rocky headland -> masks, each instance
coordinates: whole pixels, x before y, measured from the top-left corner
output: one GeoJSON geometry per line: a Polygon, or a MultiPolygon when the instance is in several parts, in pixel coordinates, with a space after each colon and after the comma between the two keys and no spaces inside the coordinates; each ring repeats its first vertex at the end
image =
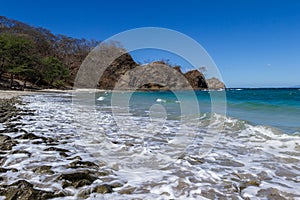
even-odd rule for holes
{"type": "Polygon", "coordinates": [[[173,67],[168,64],[161,61],[158,61],[143,65],[138,65],[132,58],[129,54],[124,54],[113,62],[104,72],[99,81],[98,86],[101,89],[131,90],[177,90],[196,90],[213,89],[213,90],[226,88],[225,84],[218,79],[213,77],[214,78],[206,79],[205,77],[201,72],[197,70],[193,70],[183,73],[180,66],[173,67]]]}
{"type": "Polygon", "coordinates": [[[116,84],[122,82],[118,89],[125,89],[132,88],[134,84],[144,84],[138,86],[138,89],[150,90],[189,89],[201,90],[202,89],[222,89],[226,87],[221,81],[215,78],[207,79],[200,71],[196,70],[182,72],[181,66],[172,66],[162,61],[153,62],[146,65],[138,64],[126,50],[117,41],[107,44],[99,45],[100,41],[73,38],[63,35],[57,35],[46,29],[38,27],[34,27],[19,21],[0,16],[0,48],[1,52],[0,59],[0,89],[5,89],[24,90],[29,89],[33,90],[53,88],[58,89],[72,89],[82,65],[93,53],[95,48],[101,49],[103,45],[105,54],[98,54],[92,59],[100,61],[109,61],[109,65],[106,70],[97,77],[99,69],[96,62],[95,68],[88,72],[85,82],[89,82],[91,77],[96,76],[95,79],[99,80],[97,84],[92,85],[81,83],[82,87],[86,87],[110,90],[114,89],[116,84]],[[137,76],[143,74],[143,81],[137,76]],[[117,58],[113,60],[108,60],[112,57],[117,58]],[[114,57],[114,52],[119,55],[114,57]]]}

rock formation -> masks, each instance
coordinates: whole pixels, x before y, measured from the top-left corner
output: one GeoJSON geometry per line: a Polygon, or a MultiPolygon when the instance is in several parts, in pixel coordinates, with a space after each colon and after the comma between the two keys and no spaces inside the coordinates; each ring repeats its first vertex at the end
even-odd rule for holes
{"type": "Polygon", "coordinates": [[[193,70],[186,72],[184,75],[189,82],[190,84],[193,88],[194,89],[204,89],[208,88],[207,83],[206,83],[204,75],[197,70],[193,70]]]}
{"type": "Polygon", "coordinates": [[[203,74],[197,70],[192,70],[185,73],[182,72],[180,66],[171,67],[171,66],[161,61],[157,61],[146,65],[137,65],[129,54],[124,54],[117,59],[105,70],[99,83],[98,87],[102,89],[130,90],[187,90],[194,89],[198,90],[205,89],[216,89],[225,88],[225,86],[222,82],[215,78],[210,79],[206,80],[203,74]]]}
{"type": "Polygon", "coordinates": [[[127,72],[133,69],[138,65],[132,58],[129,54],[123,54],[123,55],[116,59],[104,72],[100,79],[98,87],[101,89],[114,89],[115,85],[122,75],[123,75],[127,72]]]}
{"type": "Polygon", "coordinates": [[[173,90],[188,89],[192,89],[188,81],[183,74],[174,69],[168,65],[159,62],[155,62],[147,65],[137,67],[133,69],[126,72],[121,78],[116,85],[115,89],[120,90],[134,90],[138,89],[145,90],[173,90]]]}
{"type": "Polygon", "coordinates": [[[225,84],[218,79],[214,77],[213,78],[207,79],[206,82],[208,86],[209,89],[224,89],[226,88],[225,84]]]}

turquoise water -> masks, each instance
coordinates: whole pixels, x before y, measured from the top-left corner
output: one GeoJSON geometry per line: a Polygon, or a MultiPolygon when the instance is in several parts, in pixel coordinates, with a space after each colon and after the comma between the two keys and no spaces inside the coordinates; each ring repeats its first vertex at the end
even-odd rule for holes
{"type": "Polygon", "coordinates": [[[80,91],[72,93],[51,93],[22,96],[24,104],[19,106],[33,113],[12,121],[21,132],[6,133],[17,141],[13,149],[16,153],[7,153],[3,167],[18,169],[14,172],[9,171],[1,174],[4,180],[11,183],[24,178],[38,187],[48,191],[60,192],[69,195],[58,199],[77,199],[84,195],[90,199],[204,199],[203,197],[210,199],[270,199],[274,198],[287,199],[300,199],[300,147],[299,120],[300,108],[299,103],[300,91],[296,89],[252,90],[230,90],[224,91],[205,91],[147,92],[100,92],[95,95],[94,91],[80,91]],[[91,184],[83,187],[62,187],[63,181],[57,178],[62,174],[77,172],[81,169],[92,174],[104,171],[109,174],[101,176],[91,184]],[[34,141],[16,137],[24,131],[43,138],[52,138],[45,144],[38,139],[34,141]],[[96,194],[94,187],[104,184],[114,184],[113,192],[108,194],[96,194]],[[54,175],[33,173],[32,168],[50,165],[54,175]],[[75,169],[68,167],[78,160],[96,163],[97,168],[77,164],[75,169]],[[224,117],[222,113],[210,115],[210,111],[221,111],[222,105],[227,107],[224,117]],[[65,155],[57,151],[46,151],[50,147],[67,150],[65,155]],[[22,152],[28,152],[29,156],[22,152]]]}
{"type": "Polygon", "coordinates": [[[266,125],[277,127],[288,133],[300,132],[300,89],[246,89],[244,90],[231,90],[227,91],[227,95],[228,115],[241,119],[246,120],[253,124],[266,125]]]}
{"type": "MultiPolygon", "coordinates": [[[[195,108],[197,106],[191,105],[198,101],[199,109],[191,109],[188,114],[194,115],[198,113],[202,114],[211,112],[212,105],[220,103],[225,103],[226,109],[226,113],[220,113],[236,119],[245,121],[250,124],[257,125],[263,125],[278,128],[287,133],[291,134],[300,132],[300,89],[228,89],[225,91],[178,91],[174,93],[169,91],[153,92],[145,92],[123,93],[119,94],[122,99],[125,96],[130,99],[128,104],[132,115],[139,116],[147,116],[151,107],[155,104],[161,104],[164,108],[168,119],[179,119],[182,114],[182,104],[195,108]]],[[[97,95],[99,105],[111,105],[111,93],[101,93],[97,95]]]]}

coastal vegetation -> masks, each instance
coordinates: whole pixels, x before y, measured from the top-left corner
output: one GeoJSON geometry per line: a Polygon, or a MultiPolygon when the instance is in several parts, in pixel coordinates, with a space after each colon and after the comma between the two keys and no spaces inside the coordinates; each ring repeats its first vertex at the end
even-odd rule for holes
{"type": "MultiPolygon", "coordinates": [[[[87,56],[100,42],[95,40],[79,39],[73,38],[63,35],[53,33],[47,29],[34,27],[27,24],[0,16],[0,89],[22,89],[27,88],[32,89],[55,88],[63,89],[72,87],[78,71],[82,63],[87,56]]],[[[194,89],[203,89],[212,88],[214,89],[225,88],[225,85],[217,79],[206,80],[203,74],[197,70],[193,70],[183,73],[180,66],[172,66],[163,60],[153,62],[148,65],[147,70],[149,74],[157,74],[156,80],[161,80],[166,79],[170,84],[159,84],[150,82],[140,86],[140,89],[153,90],[186,89],[190,86],[194,89]],[[161,73],[154,73],[155,65],[166,65],[166,69],[171,67],[176,71],[186,80],[188,84],[179,83],[177,79],[173,77],[165,76],[161,73]]],[[[106,54],[111,54],[115,51],[125,52],[110,64],[103,74],[96,86],[102,89],[113,89],[120,78],[133,69],[137,72],[143,66],[136,62],[127,51],[121,47],[123,46],[116,41],[105,45],[106,54]]],[[[135,84],[134,81],[138,78],[134,76],[127,76],[128,82],[135,84]]],[[[84,83],[81,87],[92,87],[84,83]]],[[[86,83],[91,78],[87,76],[87,81],[83,79],[86,83]]]]}
{"type": "Polygon", "coordinates": [[[20,87],[26,87],[26,82],[37,87],[51,87],[60,88],[71,84],[76,70],[92,48],[94,48],[99,42],[94,40],[76,39],[63,35],[57,35],[46,29],[33,27],[24,23],[1,16],[0,19],[0,80],[2,80],[2,86],[6,86],[11,88],[19,86],[21,81],[24,84],[20,87]],[[5,85],[5,81],[8,76],[9,80],[5,85]],[[21,80],[18,82],[14,81],[14,79],[21,80]]]}

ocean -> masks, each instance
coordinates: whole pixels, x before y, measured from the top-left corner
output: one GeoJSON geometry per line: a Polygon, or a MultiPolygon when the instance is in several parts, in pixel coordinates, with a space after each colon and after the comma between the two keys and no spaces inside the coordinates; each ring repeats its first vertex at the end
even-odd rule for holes
{"type": "MultiPolygon", "coordinates": [[[[42,188],[56,192],[63,191],[76,199],[82,197],[92,199],[232,199],[290,199],[300,199],[300,89],[228,89],[224,91],[180,91],[170,92],[166,91],[148,92],[106,92],[52,93],[24,96],[22,108],[31,110],[35,113],[24,117],[17,123],[22,123],[22,129],[39,136],[55,138],[58,143],[54,146],[68,151],[64,158],[56,152],[44,151],[48,144],[35,144],[30,141],[20,141],[14,150],[25,150],[31,153],[30,157],[19,154],[9,154],[5,167],[16,168],[18,172],[3,175],[10,183],[23,177],[42,188]],[[76,156],[83,160],[95,163],[102,170],[108,171],[108,174],[83,187],[62,187],[60,180],[54,178],[64,173],[70,173],[78,169],[93,170],[83,166],[75,169],[67,168],[76,156]],[[52,165],[53,175],[37,174],[29,172],[34,166],[52,165]],[[94,192],[93,188],[100,184],[115,185],[112,193],[102,194],[94,192]]],[[[57,199],[71,199],[66,196],[57,199]]]]}

